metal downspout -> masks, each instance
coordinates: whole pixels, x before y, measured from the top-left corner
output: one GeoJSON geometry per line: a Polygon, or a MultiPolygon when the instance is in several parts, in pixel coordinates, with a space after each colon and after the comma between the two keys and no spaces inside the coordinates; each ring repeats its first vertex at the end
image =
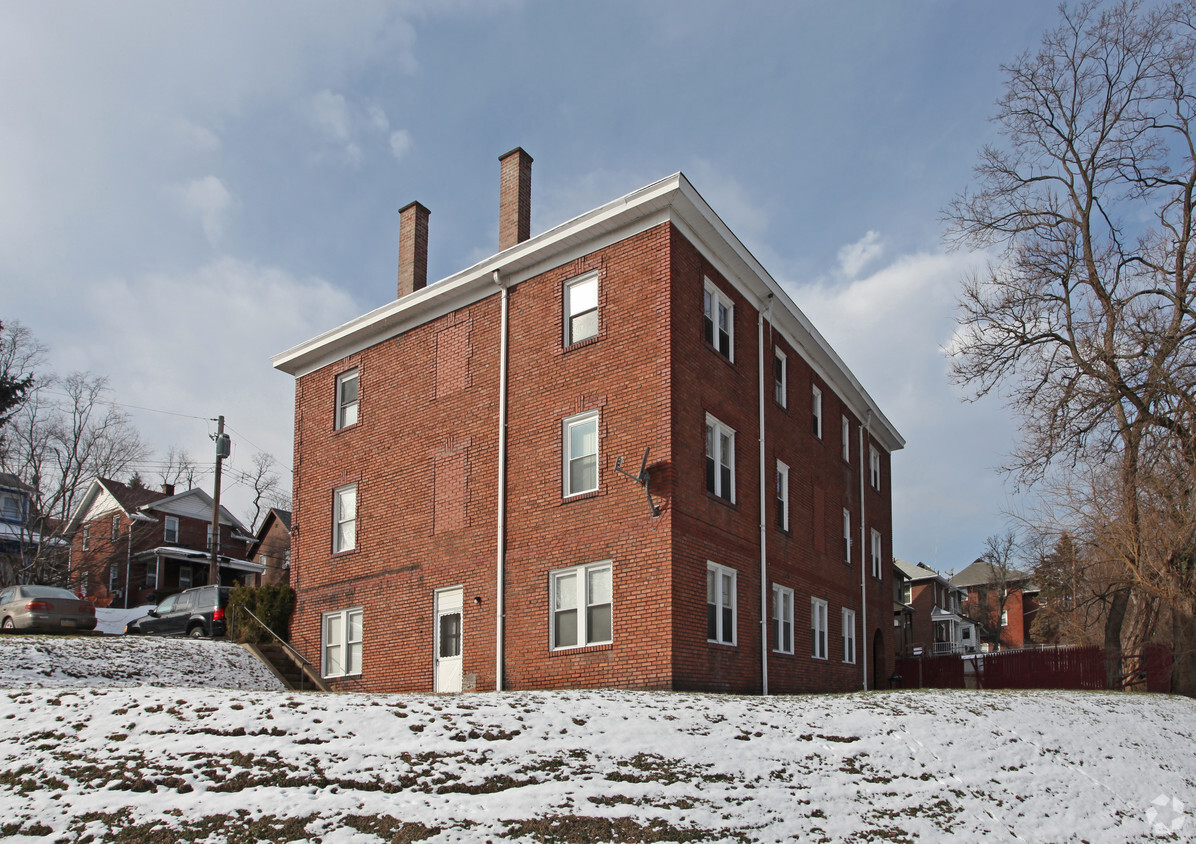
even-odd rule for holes
{"type": "Polygon", "coordinates": [[[862,687],[865,692],[868,688],[868,667],[869,661],[868,644],[869,640],[867,622],[867,567],[870,545],[867,540],[865,470],[865,431],[869,434],[868,438],[870,442],[870,434],[871,410],[866,414],[866,420],[859,430],[860,497],[861,563],[861,619],[860,636],[862,647],[856,650],[861,652],[862,674],[862,687]]]}
{"type": "Polygon", "coordinates": [[[503,691],[504,662],[505,579],[506,501],[505,487],[506,483],[506,470],[508,374],[508,335],[509,291],[500,279],[499,270],[494,270],[493,281],[501,290],[498,454],[497,500],[496,575],[496,632],[495,645],[496,659],[495,692],[503,691]]]}
{"type": "Polygon", "coordinates": [[[760,525],[760,628],[762,695],[769,695],[768,674],[768,595],[766,542],[767,530],[767,508],[765,418],[765,387],[764,322],[765,313],[771,309],[772,297],[771,293],[758,312],[758,361],[759,467],[760,525]]]}

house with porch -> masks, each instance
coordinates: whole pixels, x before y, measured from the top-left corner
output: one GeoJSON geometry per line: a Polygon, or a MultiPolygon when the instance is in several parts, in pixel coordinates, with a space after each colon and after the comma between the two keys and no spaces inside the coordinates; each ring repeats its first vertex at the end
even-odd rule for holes
{"type": "Polygon", "coordinates": [[[975,653],[978,649],[975,624],[961,614],[964,591],[953,587],[948,579],[921,562],[912,564],[898,558],[894,564],[905,576],[902,604],[911,608],[909,650],[901,656],[928,656],[957,653],[975,653]]]}
{"type": "MultiPolygon", "coordinates": [[[[70,541],[68,572],[69,588],[92,599],[99,606],[127,607],[156,602],[162,596],[210,582],[212,497],[198,487],[176,494],[173,485],[166,484],[159,490],[130,486],[110,479],[96,478],[89,485],[64,530],[70,541]]],[[[234,516],[221,505],[216,553],[220,585],[239,583],[256,586],[266,566],[246,559],[253,534],[234,516]]]]}
{"type": "Polygon", "coordinates": [[[975,624],[984,650],[1018,649],[1031,644],[1030,629],[1038,608],[1038,587],[1033,585],[1031,573],[996,565],[982,558],[976,561],[951,578],[951,584],[963,594],[961,612],[975,624]]]}

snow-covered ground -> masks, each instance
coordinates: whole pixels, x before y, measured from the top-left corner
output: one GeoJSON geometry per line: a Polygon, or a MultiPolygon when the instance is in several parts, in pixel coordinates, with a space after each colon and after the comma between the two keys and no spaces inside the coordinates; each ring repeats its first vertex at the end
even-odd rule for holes
{"type": "Polygon", "coordinates": [[[1174,697],[1094,693],[904,692],[768,698],[607,691],[485,693],[448,697],[425,695],[326,695],[247,690],[259,683],[230,643],[128,639],[10,637],[0,641],[0,761],[0,833],[12,841],[308,841],[312,842],[849,841],[1065,841],[1194,840],[1196,829],[1196,701],[1174,697]],[[154,665],[190,656],[204,668],[169,674],[154,665]],[[30,663],[54,663],[48,674],[30,663]]]}

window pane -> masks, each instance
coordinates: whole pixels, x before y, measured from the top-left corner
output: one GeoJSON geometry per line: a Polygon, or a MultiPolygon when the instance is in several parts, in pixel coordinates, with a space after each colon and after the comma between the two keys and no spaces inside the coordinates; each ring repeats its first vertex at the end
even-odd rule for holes
{"type": "Polygon", "coordinates": [[[569,490],[570,494],[591,491],[597,488],[597,457],[592,455],[571,461],[570,467],[570,477],[569,490]]]}
{"type": "Polygon", "coordinates": [[[593,310],[570,318],[570,343],[576,343],[597,335],[598,331],[598,310],[593,310]]]}
{"type": "Polygon", "coordinates": [[[716,576],[714,571],[708,569],[707,574],[707,600],[709,604],[716,604],[716,576]]]}
{"type": "Polygon", "coordinates": [[[359,611],[347,613],[347,640],[350,642],[361,642],[363,638],[363,613],[359,611]]]}
{"type": "Polygon", "coordinates": [[[597,453],[597,419],[591,419],[570,426],[570,452],[572,456],[577,457],[583,455],[597,453]]]}
{"type": "Polygon", "coordinates": [[[362,644],[359,642],[346,645],[345,654],[345,674],[360,674],[362,671],[362,644]]]}
{"type": "Polygon", "coordinates": [[[717,640],[717,634],[718,612],[716,605],[713,603],[708,603],[708,618],[707,616],[708,625],[707,638],[710,640],[717,640]]]}
{"type": "Polygon", "coordinates": [[[734,625],[733,610],[729,607],[724,607],[722,611],[722,631],[721,641],[725,643],[733,643],[734,639],[734,625]]]}
{"type": "Polygon", "coordinates": [[[594,643],[612,641],[612,609],[610,604],[587,608],[587,643],[594,643]]]}
{"type": "Polygon", "coordinates": [[[554,620],[555,627],[554,638],[556,647],[565,647],[577,645],[577,613],[576,609],[558,611],[555,615],[554,620]]]}
{"type": "Polygon", "coordinates": [[[588,603],[592,605],[609,604],[612,598],[611,569],[599,569],[587,572],[588,584],[588,603]]]}
{"type": "Polygon", "coordinates": [[[593,278],[583,282],[574,284],[569,286],[569,312],[571,316],[587,311],[596,309],[598,305],[598,278],[593,278]]]}
{"type": "Polygon", "coordinates": [[[439,657],[444,658],[459,657],[461,650],[461,613],[450,613],[439,616],[439,657]]]}
{"type": "Polygon", "coordinates": [[[729,607],[732,605],[732,596],[734,588],[734,581],[733,576],[727,573],[723,573],[721,577],[722,583],[722,588],[720,597],[722,606],[729,607]]]}
{"type": "Polygon", "coordinates": [[[577,595],[577,576],[574,572],[566,575],[561,575],[556,578],[556,592],[554,600],[554,609],[560,610],[576,608],[578,604],[577,595]]]}

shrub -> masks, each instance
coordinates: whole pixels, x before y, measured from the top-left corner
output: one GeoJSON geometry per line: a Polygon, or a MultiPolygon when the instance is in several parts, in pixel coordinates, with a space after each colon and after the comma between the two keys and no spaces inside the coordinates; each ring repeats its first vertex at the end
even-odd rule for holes
{"type": "Polygon", "coordinates": [[[231,590],[228,606],[233,621],[232,638],[239,643],[266,644],[272,643],[274,639],[246,613],[239,611],[244,607],[251,612],[285,642],[289,636],[289,625],[295,602],[294,592],[288,584],[278,583],[258,587],[236,586],[231,590]]]}

